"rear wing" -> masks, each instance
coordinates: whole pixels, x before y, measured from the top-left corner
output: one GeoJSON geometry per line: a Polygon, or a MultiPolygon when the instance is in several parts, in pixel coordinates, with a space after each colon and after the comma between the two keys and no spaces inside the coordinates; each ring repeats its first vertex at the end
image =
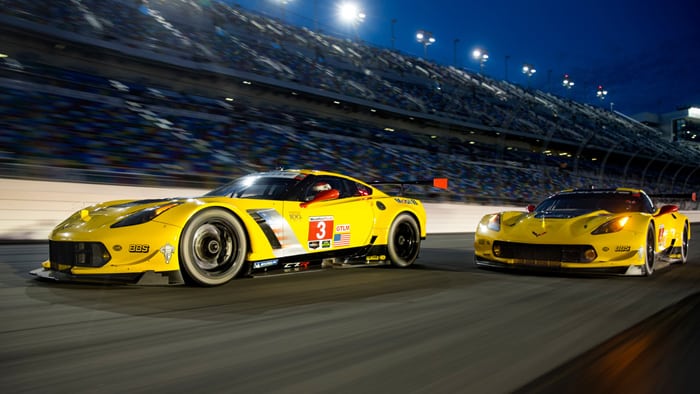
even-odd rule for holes
{"type": "Polygon", "coordinates": [[[678,194],[671,193],[649,194],[649,197],[656,198],[680,199],[687,199],[691,201],[697,201],[697,195],[696,191],[691,193],[676,193],[678,194]]]}
{"type": "Polygon", "coordinates": [[[421,180],[399,181],[373,181],[368,184],[375,185],[396,185],[400,186],[400,192],[402,195],[407,185],[428,185],[437,188],[441,189],[446,190],[448,186],[448,178],[432,178],[434,179],[421,180]]]}

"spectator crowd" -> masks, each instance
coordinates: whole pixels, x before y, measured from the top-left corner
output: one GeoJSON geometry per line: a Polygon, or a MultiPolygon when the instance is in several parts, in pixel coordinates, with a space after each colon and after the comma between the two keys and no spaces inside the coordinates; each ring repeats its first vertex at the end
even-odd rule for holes
{"type": "Polygon", "coordinates": [[[220,1],[47,0],[39,1],[0,0],[0,21],[4,29],[39,41],[59,38],[76,46],[127,54],[109,67],[78,65],[59,53],[36,54],[28,46],[0,60],[0,162],[7,174],[45,176],[60,173],[72,179],[90,180],[96,177],[123,182],[171,182],[185,179],[209,186],[249,172],[284,167],[327,169],[367,179],[413,179],[428,176],[444,176],[450,179],[449,193],[429,193],[427,197],[455,201],[508,202],[537,200],[559,190],[574,187],[642,187],[652,192],[686,192],[700,184],[700,175],[689,163],[700,163],[700,147],[672,142],[657,130],[607,110],[394,51],[297,27],[220,1]],[[224,78],[251,83],[274,100],[226,100],[216,85],[224,78]],[[195,80],[200,72],[219,73],[222,78],[190,86],[146,71],[154,68],[163,63],[195,80]],[[319,111],[315,105],[323,99],[353,103],[352,108],[319,111]],[[314,104],[277,91],[300,92],[314,104]],[[359,108],[372,110],[368,115],[356,116],[359,108]],[[385,116],[372,116],[379,109],[385,116]]]}

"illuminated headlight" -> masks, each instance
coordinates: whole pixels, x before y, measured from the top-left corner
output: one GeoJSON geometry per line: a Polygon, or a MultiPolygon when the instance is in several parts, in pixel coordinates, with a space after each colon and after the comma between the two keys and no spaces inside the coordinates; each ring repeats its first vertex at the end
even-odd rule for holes
{"type": "Polygon", "coordinates": [[[623,217],[619,217],[609,221],[600,226],[590,233],[594,235],[614,233],[619,231],[623,229],[629,219],[628,215],[623,217]]]}
{"type": "Polygon", "coordinates": [[[142,210],[134,213],[126,217],[118,222],[113,224],[110,228],[116,228],[130,226],[145,223],[150,221],[154,219],[166,211],[180,204],[178,203],[167,203],[169,204],[154,207],[142,210]]]}
{"type": "Polygon", "coordinates": [[[500,231],[501,223],[501,214],[494,214],[489,218],[488,222],[487,227],[489,230],[496,231],[500,231]]]}

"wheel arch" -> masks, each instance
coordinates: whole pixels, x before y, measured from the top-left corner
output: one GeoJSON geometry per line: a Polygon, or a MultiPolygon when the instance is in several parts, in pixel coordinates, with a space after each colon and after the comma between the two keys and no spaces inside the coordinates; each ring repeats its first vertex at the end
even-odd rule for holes
{"type": "Polygon", "coordinates": [[[388,223],[389,225],[386,230],[388,239],[389,232],[392,224],[399,216],[403,214],[407,214],[413,218],[416,222],[418,226],[419,232],[421,234],[421,238],[425,238],[424,235],[424,231],[423,224],[420,219],[419,215],[417,215],[414,211],[410,210],[401,210],[396,212],[396,213],[388,223]]]}

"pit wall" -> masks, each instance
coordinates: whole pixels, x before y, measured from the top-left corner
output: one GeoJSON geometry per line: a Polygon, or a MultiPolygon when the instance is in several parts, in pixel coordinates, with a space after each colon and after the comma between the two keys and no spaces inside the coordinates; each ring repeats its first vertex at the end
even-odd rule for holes
{"type": "MultiPolygon", "coordinates": [[[[47,240],[50,231],[60,222],[76,211],[90,205],[103,201],[123,199],[143,199],[169,197],[190,197],[202,195],[207,191],[200,189],[134,187],[62,182],[54,182],[8,179],[0,178],[0,240],[9,241],[47,240]]],[[[484,214],[505,210],[524,210],[524,207],[502,206],[489,206],[451,203],[424,203],[428,218],[427,229],[428,234],[474,232],[479,220],[484,214]]],[[[700,210],[682,211],[694,223],[700,222],[700,210]]]]}

